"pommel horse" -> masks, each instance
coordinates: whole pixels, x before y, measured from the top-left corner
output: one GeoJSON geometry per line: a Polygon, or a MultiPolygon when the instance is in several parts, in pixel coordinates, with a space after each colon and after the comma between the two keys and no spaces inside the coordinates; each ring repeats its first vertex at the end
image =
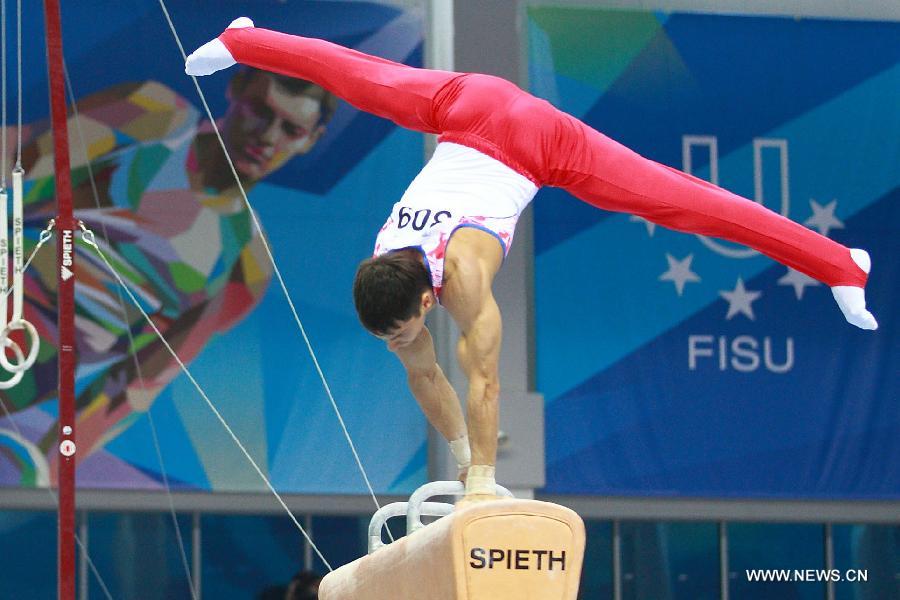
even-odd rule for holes
{"type": "Polygon", "coordinates": [[[438,482],[423,485],[407,501],[388,504],[375,513],[369,525],[369,554],[335,570],[324,578],[319,587],[319,600],[576,600],[585,546],[585,530],[582,519],[570,509],[546,502],[514,499],[509,491],[498,485],[497,493],[502,499],[460,504],[456,508],[452,504],[425,501],[436,496],[456,496],[465,494],[462,482],[438,482]],[[388,518],[406,515],[407,535],[388,545],[381,540],[388,518]],[[422,523],[422,516],[440,517],[428,525],[422,523]]]}

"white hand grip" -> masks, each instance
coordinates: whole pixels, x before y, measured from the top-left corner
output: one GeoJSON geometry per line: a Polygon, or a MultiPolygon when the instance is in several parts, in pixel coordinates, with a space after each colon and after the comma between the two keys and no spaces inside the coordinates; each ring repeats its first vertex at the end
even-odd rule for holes
{"type": "MultiPolygon", "coordinates": [[[[407,518],[407,535],[425,526],[421,523],[422,507],[426,500],[435,496],[446,496],[450,495],[461,496],[465,494],[465,485],[459,481],[437,481],[423,485],[412,494],[408,503],[407,518]]],[[[498,495],[514,498],[513,494],[506,488],[497,484],[495,490],[498,495]]]]}
{"type": "MultiPolygon", "coordinates": [[[[385,545],[381,537],[383,529],[386,524],[388,519],[406,514],[409,502],[396,502],[384,506],[374,514],[370,522],[368,532],[368,553],[371,553],[385,545]]],[[[453,512],[453,504],[425,502],[422,506],[421,513],[427,516],[443,517],[453,512]]]]}

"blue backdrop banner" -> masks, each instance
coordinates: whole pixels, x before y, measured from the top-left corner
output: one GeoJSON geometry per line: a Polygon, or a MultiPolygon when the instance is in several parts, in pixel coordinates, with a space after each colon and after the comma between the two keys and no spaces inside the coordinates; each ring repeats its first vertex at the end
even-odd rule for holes
{"type": "Polygon", "coordinates": [[[677,233],[627,215],[602,212],[550,188],[536,199],[535,256],[538,389],[546,395],[548,492],[611,495],[807,498],[900,498],[900,325],[896,311],[900,282],[900,23],[681,14],[533,6],[527,12],[531,90],[645,156],[692,173],[754,200],[850,247],[867,248],[874,260],[867,295],[881,326],[877,332],[861,331],[845,323],[827,287],[749,250],[722,241],[677,233]]]}

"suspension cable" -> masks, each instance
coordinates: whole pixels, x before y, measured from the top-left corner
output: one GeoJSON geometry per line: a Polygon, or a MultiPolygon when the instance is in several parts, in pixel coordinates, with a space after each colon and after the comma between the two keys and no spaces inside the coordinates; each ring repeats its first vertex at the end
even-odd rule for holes
{"type": "MultiPolygon", "coordinates": [[[[0,27],[3,31],[0,35],[0,60],[2,64],[0,71],[2,101],[2,135],[0,139],[2,146],[0,161],[0,329],[6,330],[7,318],[7,297],[14,290],[8,287],[8,226],[7,173],[8,169],[7,106],[7,71],[6,0],[0,0],[0,27]]],[[[17,155],[16,164],[21,166],[22,128],[22,68],[21,0],[17,0],[17,98],[18,102],[17,119],[17,155]]],[[[106,598],[112,600],[112,595],[89,554],[86,546],[76,533],[75,539],[106,598]]],[[[55,220],[51,219],[46,229],[40,233],[38,241],[21,270],[26,270],[36,255],[51,237],[51,233],[55,225],[55,220]]],[[[27,440],[4,401],[0,397],[0,405],[7,420],[21,440],[27,440]]],[[[15,342],[5,337],[17,355],[20,364],[24,363],[24,357],[15,342]]],[[[53,500],[54,504],[58,505],[58,497],[49,486],[45,488],[53,500]]],[[[15,371],[13,379],[17,382],[24,376],[25,369],[15,371]]],[[[0,389],[8,389],[11,380],[0,384],[0,389]]]]}
{"type": "MultiPolygon", "coordinates": [[[[24,365],[26,360],[17,344],[7,337],[7,300],[9,293],[13,291],[8,286],[8,232],[7,173],[8,169],[7,112],[7,29],[6,0],[1,0],[2,4],[0,19],[2,55],[0,72],[2,100],[2,135],[0,139],[2,146],[2,156],[0,160],[0,213],[0,286],[0,321],[3,342],[0,346],[0,354],[5,355],[5,346],[10,345],[17,356],[19,366],[24,365]]],[[[17,0],[16,22],[17,34],[17,147],[16,169],[21,171],[22,129],[22,40],[21,26],[22,14],[21,0],[17,0]]],[[[48,240],[55,225],[55,219],[51,219],[47,227],[39,235],[38,241],[25,264],[21,262],[24,249],[20,244],[17,267],[20,273],[27,269],[36,255],[48,240]]],[[[74,538],[107,599],[112,600],[110,592],[79,535],[75,533],[74,538]]],[[[9,423],[22,441],[27,440],[6,405],[4,399],[0,397],[0,405],[9,423]]],[[[21,380],[27,367],[15,370],[13,379],[0,385],[0,389],[8,389],[10,382],[21,380]]],[[[18,199],[19,228],[18,235],[22,237],[23,231],[21,192],[18,199]]],[[[49,485],[49,471],[46,489],[58,508],[59,498],[49,485]]],[[[19,300],[19,317],[21,318],[21,306],[23,301],[19,300]]],[[[17,293],[21,295],[23,286],[19,285],[17,293]]],[[[39,338],[35,335],[35,344],[39,338]]],[[[14,309],[16,304],[14,295],[14,309]]]]}
{"type": "MultiPolygon", "coordinates": [[[[11,348],[17,359],[19,365],[25,364],[27,359],[21,349],[7,334],[6,321],[7,297],[13,291],[8,286],[8,270],[5,266],[8,260],[5,244],[6,240],[4,236],[0,241],[0,283],[0,339],[2,343],[0,349],[3,353],[6,361],[5,347],[11,348]]],[[[55,225],[55,220],[51,219],[46,229],[40,233],[38,242],[32,251],[23,269],[27,269],[33,259],[44,245],[51,237],[51,233],[55,225]]],[[[24,376],[26,369],[13,369],[13,376],[8,380],[0,381],[0,390],[12,388],[19,383],[24,376]]],[[[8,225],[6,216],[7,198],[5,191],[0,191],[0,234],[6,230],[8,225]]]]}
{"type": "MultiPolygon", "coordinates": [[[[108,588],[100,574],[95,564],[89,555],[87,546],[82,541],[76,532],[75,540],[85,557],[91,570],[105,595],[108,600],[113,600],[112,596],[108,588]]],[[[0,407],[19,439],[20,444],[27,439],[22,432],[13,416],[8,409],[4,400],[0,397],[0,407]]],[[[52,499],[54,504],[58,506],[59,500],[57,495],[49,485],[49,472],[45,474],[48,481],[43,488],[47,491],[52,499]]]]}
{"type": "MultiPolygon", "coordinates": [[[[0,223],[0,285],[0,293],[3,297],[0,301],[0,364],[5,370],[16,373],[29,369],[37,359],[40,343],[40,338],[35,327],[23,318],[24,300],[23,258],[24,251],[23,181],[25,173],[18,162],[12,172],[13,186],[13,306],[11,319],[7,320],[8,260],[9,244],[8,237],[6,173],[7,169],[7,129],[6,125],[7,111],[6,42],[6,4],[4,0],[1,8],[3,28],[1,39],[3,64],[0,73],[2,80],[2,107],[3,129],[0,141],[3,147],[0,162],[2,173],[0,177],[0,209],[3,213],[0,223]],[[13,330],[26,330],[32,346],[26,356],[13,365],[6,356],[5,348],[12,343],[8,337],[13,330]]],[[[19,96],[16,100],[21,108],[21,35],[17,40],[17,57],[19,61],[17,68],[19,96]]],[[[22,116],[20,107],[17,120],[18,140],[17,155],[21,157],[21,142],[22,116]]],[[[3,385],[10,387],[17,381],[14,377],[3,385]]],[[[18,5],[17,22],[21,20],[21,5],[18,5]]]]}
{"type": "MultiPolygon", "coordinates": [[[[263,234],[262,227],[256,214],[251,205],[220,132],[216,124],[204,94],[196,77],[191,76],[204,108],[236,182],[242,198],[246,206],[272,265],[274,272],[313,362],[314,366],[337,418],[345,438],[350,448],[371,497],[377,509],[381,507],[357,450],[352,440],[345,422],[332,393],[306,331],[300,319],[296,308],[288,290],[267,239],[263,234]]],[[[164,0],[159,0],[160,5],[183,59],[187,57],[164,0]]],[[[390,539],[395,540],[388,530],[390,539]]]]}
{"type": "Polygon", "coordinates": [[[0,1],[0,22],[2,22],[2,33],[0,33],[0,45],[2,45],[2,49],[0,49],[0,61],[2,61],[2,66],[0,66],[0,78],[2,78],[2,106],[0,118],[2,118],[2,135],[0,135],[0,144],[2,144],[2,159],[0,159],[0,190],[5,192],[7,185],[7,88],[7,35],[6,26],[7,22],[6,11],[6,0],[0,1]]]}
{"type": "Polygon", "coordinates": [[[82,239],[95,250],[100,258],[125,292],[131,301],[140,312],[164,346],[176,362],[184,374],[196,389],[220,423],[282,507],[287,513],[297,528],[304,536],[329,570],[333,570],[305,530],[293,514],[281,496],[275,489],[271,482],[213,403],[204,390],[167,340],[156,324],[137,299],[131,289],[108,259],[96,240],[92,231],[87,228],[83,222],[79,221],[78,225],[82,231],[82,239]]]}
{"type": "Polygon", "coordinates": [[[22,72],[22,38],[22,15],[21,0],[17,0],[17,125],[17,147],[16,166],[21,166],[22,142],[22,83],[23,79],[22,72]]]}
{"type": "MultiPolygon", "coordinates": [[[[24,171],[17,165],[13,170],[13,288],[13,305],[12,316],[8,323],[4,319],[0,319],[4,325],[0,331],[0,348],[5,347],[9,335],[16,330],[24,330],[28,335],[31,346],[27,356],[14,365],[9,361],[4,352],[0,352],[0,365],[9,372],[21,372],[31,368],[37,359],[40,346],[40,338],[34,325],[23,317],[24,303],[24,232],[23,195],[24,171]]],[[[7,292],[8,276],[8,269],[4,269],[0,274],[0,290],[7,292]]],[[[0,203],[4,212],[1,225],[6,225],[6,191],[0,195],[0,203]]],[[[0,303],[0,307],[5,306],[6,293],[0,303]]],[[[9,254],[7,248],[5,253],[0,247],[0,256],[9,254]]]]}
{"type": "MultiPolygon", "coordinates": [[[[178,521],[173,499],[158,437],[151,411],[153,407],[148,407],[147,415],[155,450],[163,481],[181,560],[189,585],[192,600],[197,600],[196,590],[186,554],[184,541],[178,521]]],[[[80,116],[74,92],[65,59],[63,57],[63,67],[64,77],[70,104],[72,108],[75,127],[84,156],[85,163],[95,205],[97,209],[101,208],[99,196],[88,147],[81,125],[80,116]]],[[[136,346],[131,328],[126,325],[125,329],[129,343],[129,351],[138,377],[142,387],[144,387],[144,381],[142,369],[137,357],[136,346]]],[[[124,322],[127,318],[125,302],[121,290],[117,288],[117,300],[124,322]]],[[[101,229],[104,240],[109,244],[109,236],[105,223],[101,223],[101,229]]]]}
{"type": "MultiPolygon", "coordinates": [[[[8,199],[6,187],[7,156],[7,77],[6,0],[0,0],[0,25],[2,29],[0,36],[0,60],[2,64],[0,68],[2,103],[2,134],[0,134],[0,144],[2,144],[2,157],[0,157],[0,330],[5,330],[7,322],[8,268],[8,199]]],[[[20,363],[25,360],[24,354],[14,341],[7,338],[0,347],[0,353],[5,355],[6,347],[10,347],[13,351],[20,363]]],[[[8,389],[18,384],[24,376],[24,371],[13,372],[12,378],[0,382],[0,389],[8,389]]]]}

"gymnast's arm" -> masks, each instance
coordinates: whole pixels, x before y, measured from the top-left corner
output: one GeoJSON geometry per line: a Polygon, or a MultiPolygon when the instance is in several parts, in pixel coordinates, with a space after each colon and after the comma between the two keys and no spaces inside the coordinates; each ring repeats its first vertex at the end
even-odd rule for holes
{"type": "MultiPolygon", "coordinates": [[[[431,425],[454,447],[454,442],[464,439],[467,433],[459,398],[437,362],[433,340],[427,327],[423,327],[419,335],[409,345],[398,347],[389,347],[398,357],[406,370],[409,388],[431,425]]],[[[461,477],[469,465],[466,457],[456,456],[461,477]]]]}
{"type": "MultiPolygon", "coordinates": [[[[499,361],[502,333],[501,315],[491,290],[491,283],[503,256],[499,251],[496,260],[491,256],[477,255],[468,257],[460,256],[458,262],[445,263],[445,282],[441,300],[461,330],[457,351],[459,362],[469,381],[467,396],[468,430],[471,449],[471,466],[467,480],[467,495],[494,494],[496,453],[499,422],[499,361]]],[[[457,240],[456,250],[463,248],[457,240]]]]}
{"type": "Polygon", "coordinates": [[[445,86],[461,74],[450,72],[416,68],[366,54],[319,39],[296,36],[254,27],[249,19],[243,18],[237,20],[217,38],[202,46],[186,59],[186,72],[191,75],[205,75],[238,63],[314,82],[361,110],[386,118],[406,128],[429,133],[439,133],[438,96],[445,86]]]}

